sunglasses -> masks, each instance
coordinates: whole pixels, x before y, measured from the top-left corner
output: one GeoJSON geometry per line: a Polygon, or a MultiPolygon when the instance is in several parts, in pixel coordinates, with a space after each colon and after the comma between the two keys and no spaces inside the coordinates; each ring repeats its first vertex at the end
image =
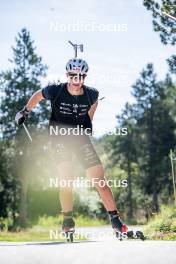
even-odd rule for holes
{"type": "Polygon", "coordinates": [[[85,78],[87,76],[84,74],[75,74],[69,73],[68,76],[70,78],[78,78],[80,80],[85,78]]]}

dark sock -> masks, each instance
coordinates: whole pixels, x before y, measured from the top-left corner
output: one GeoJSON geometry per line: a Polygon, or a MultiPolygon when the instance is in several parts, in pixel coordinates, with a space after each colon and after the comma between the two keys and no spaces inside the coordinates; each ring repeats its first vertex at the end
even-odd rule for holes
{"type": "Polygon", "coordinates": [[[118,212],[116,211],[118,210],[113,210],[115,211],[108,211],[108,212],[112,225],[113,229],[115,227],[116,229],[117,227],[119,231],[121,231],[123,224],[122,219],[121,221],[120,216],[118,212]]]}
{"type": "Polygon", "coordinates": [[[73,217],[73,212],[71,211],[67,211],[69,212],[63,212],[63,215],[64,219],[74,218],[73,217]]]}
{"type": "Polygon", "coordinates": [[[63,214],[63,220],[62,229],[67,228],[73,228],[75,227],[75,223],[73,217],[73,212],[71,211],[67,211],[69,212],[62,212],[63,214]]]}

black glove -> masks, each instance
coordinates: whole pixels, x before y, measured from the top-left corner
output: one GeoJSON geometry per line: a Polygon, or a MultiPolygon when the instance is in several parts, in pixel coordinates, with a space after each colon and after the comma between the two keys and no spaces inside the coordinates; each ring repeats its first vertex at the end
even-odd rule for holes
{"type": "Polygon", "coordinates": [[[30,112],[31,111],[27,110],[26,105],[22,110],[17,113],[15,117],[15,121],[18,125],[22,125],[26,119],[28,115],[30,112]]]}

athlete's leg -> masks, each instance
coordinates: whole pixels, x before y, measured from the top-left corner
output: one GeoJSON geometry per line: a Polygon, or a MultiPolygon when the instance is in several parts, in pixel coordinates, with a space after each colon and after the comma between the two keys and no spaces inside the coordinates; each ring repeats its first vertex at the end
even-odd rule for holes
{"type": "Polygon", "coordinates": [[[58,168],[60,183],[60,199],[61,207],[63,212],[69,212],[73,211],[73,197],[72,186],[72,182],[74,179],[73,168],[71,162],[66,161],[64,162],[59,163],[58,168]]]}
{"type": "Polygon", "coordinates": [[[106,180],[104,174],[104,170],[100,160],[97,154],[91,141],[90,137],[86,136],[80,138],[79,143],[81,145],[77,147],[76,152],[77,156],[79,159],[81,163],[86,170],[87,174],[95,184],[95,186],[100,196],[107,211],[113,211],[117,209],[116,206],[113,194],[109,186],[107,185],[106,180]],[[100,184],[98,183],[102,183],[102,180],[104,184],[100,184]]]}
{"type": "Polygon", "coordinates": [[[93,182],[93,184],[96,188],[108,213],[110,218],[111,223],[114,230],[116,230],[116,232],[127,232],[127,226],[125,225],[124,224],[120,217],[120,215],[117,209],[115,201],[114,196],[111,189],[108,185],[106,181],[106,179],[104,175],[104,170],[102,165],[100,164],[95,166],[87,168],[87,174],[91,179],[93,182]]]}
{"type": "Polygon", "coordinates": [[[87,169],[87,174],[88,176],[92,181],[96,188],[100,196],[107,211],[112,211],[117,210],[117,209],[114,197],[111,189],[107,184],[106,179],[104,175],[104,170],[102,165],[100,164],[95,166],[94,166],[87,169]]]}
{"type": "Polygon", "coordinates": [[[115,231],[116,235],[118,238],[122,238],[122,233],[125,234],[126,237],[131,238],[135,237],[141,239],[141,240],[145,240],[145,238],[142,232],[140,231],[135,231],[137,232],[132,231],[128,232],[128,227],[124,224],[117,210],[115,200],[112,192],[110,187],[107,185],[106,180],[104,174],[103,166],[100,164],[89,168],[87,168],[87,172],[88,176],[92,179],[95,184],[95,186],[101,197],[104,205],[109,214],[110,219],[112,226],[115,231]]]}
{"type": "Polygon", "coordinates": [[[58,169],[60,177],[60,193],[59,191],[60,197],[60,201],[63,214],[62,230],[65,232],[68,242],[69,240],[73,241],[73,236],[75,225],[75,223],[73,219],[73,197],[72,186],[72,182],[74,178],[72,165],[71,162],[65,161],[66,162],[62,162],[58,165],[58,169]]]}
{"type": "Polygon", "coordinates": [[[56,150],[58,162],[59,162],[57,166],[59,174],[60,189],[59,192],[61,206],[63,214],[63,218],[62,229],[67,235],[69,231],[74,232],[75,223],[73,219],[73,192],[72,190],[74,177],[73,168],[71,160],[72,160],[72,155],[71,146],[67,139],[67,144],[64,139],[61,140],[63,141],[58,144],[56,144],[56,150]]]}
{"type": "Polygon", "coordinates": [[[85,137],[79,149],[79,153],[77,150],[77,155],[82,164],[86,170],[87,174],[91,179],[99,194],[105,207],[108,212],[111,222],[112,226],[115,230],[119,230],[121,232],[126,232],[127,228],[123,223],[117,210],[117,209],[114,197],[111,189],[108,185],[106,179],[104,175],[104,170],[100,160],[95,150],[89,137],[85,137]]]}

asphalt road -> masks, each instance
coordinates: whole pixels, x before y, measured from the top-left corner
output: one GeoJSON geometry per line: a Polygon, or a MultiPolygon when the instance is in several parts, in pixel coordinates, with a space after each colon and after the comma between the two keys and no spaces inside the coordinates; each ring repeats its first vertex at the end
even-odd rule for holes
{"type": "Polygon", "coordinates": [[[136,240],[128,241],[130,240],[119,241],[113,236],[110,227],[104,227],[100,228],[81,228],[77,231],[89,237],[89,241],[69,243],[61,243],[52,241],[40,243],[39,242],[25,243],[0,242],[0,264],[60,264],[81,264],[85,263],[92,264],[140,264],[176,264],[176,242],[168,241],[140,241],[136,240]]]}

